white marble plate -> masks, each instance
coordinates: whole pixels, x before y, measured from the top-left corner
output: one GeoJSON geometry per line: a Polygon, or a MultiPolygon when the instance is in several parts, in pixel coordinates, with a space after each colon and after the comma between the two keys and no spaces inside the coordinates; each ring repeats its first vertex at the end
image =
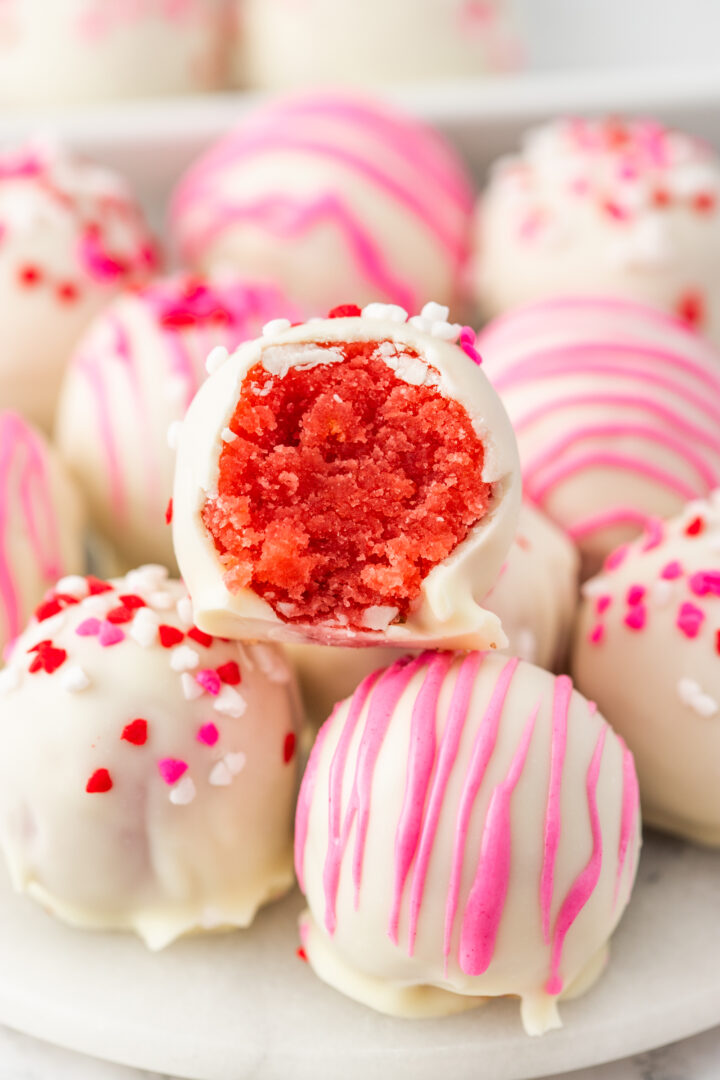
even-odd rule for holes
{"type": "Polygon", "coordinates": [[[34,904],[11,893],[3,872],[0,882],[0,1021],[46,1040],[110,1060],[196,1080],[374,1080],[393,1075],[432,1080],[447,1072],[455,1079],[525,1080],[615,1059],[687,1036],[720,1022],[720,855],[652,836],[646,842],[635,898],[615,938],[609,970],[588,996],[563,1006],[564,1029],[532,1040],[521,1032],[516,1004],[507,1000],[444,1021],[397,1021],[376,1015],[327,989],[296,956],[295,918],[303,901],[296,895],[264,912],[250,932],[183,941],[160,955],[152,955],[131,937],[77,932],[56,923],[34,904]]]}

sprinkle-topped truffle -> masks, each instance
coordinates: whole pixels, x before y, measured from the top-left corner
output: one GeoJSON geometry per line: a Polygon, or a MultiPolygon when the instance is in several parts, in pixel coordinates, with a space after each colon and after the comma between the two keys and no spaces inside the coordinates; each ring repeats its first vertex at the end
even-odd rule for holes
{"type": "Polygon", "coordinates": [[[689,503],[678,517],[659,526],[623,549],[621,558],[609,558],[602,573],[587,582],[575,642],[573,664],[576,681],[583,692],[593,696],[610,723],[626,739],[636,757],[645,819],[652,824],[703,843],[720,846],[720,786],[717,779],[720,760],[720,491],[706,501],[689,503]]]}
{"type": "Polygon", "coordinates": [[[498,161],[479,210],[476,276],[479,299],[487,314],[495,314],[520,304],[573,291],[587,294],[606,293],[652,304],[701,329],[720,343],[720,306],[714,285],[720,270],[720,165],[714,151],[700,140],[651,121],[591,120],[578,118],[554,122],[528,134],[521,154],[498,161]]]}
{"type": "Polygon", "coordinates": [[[180,935],[208,925],[208,909],[214,910],[214,926],[247,926],[260,905],[291,886],[291,820],[295,789],[297,717],[291,674],[280,652],[269,646],[243,646],[213,638],[194,627],[185,588],[158,565],[146,565],[109,584],[82,577],[64,578],[47,597],[16,645],[9,665],[0,674],[1,723],[7,751],[0,766],[0,842],[16,889],[27,892],[60,918],[78,926],[134,929],[152,949],[162,947],[180,935]],[[173,646],[167,644],[167,631],[173,630],[173,646]]]}
{"type": "Polygon", "coordinates": [[[296,871],[310,909],[301,919],[302,944],[316,973],[335,988],[380,1011],[403,1016],[444,1015],[471,1007],[487,996],[519,996],[526,1031],[537,1034],[559,1025],[558,999],[590,985],[604,968],[608,942],[632,891],[640,844],[638,791],[632,756],[591,704],[574,691],[571,682],[516,659],[485,653],[427,653],[368,676],[351,697],[340,704],[320,732],[305,773],[296,817],[296,871]]]}
{"type": "Polygon", "coordinates": [[[180,274],[122,294],[98,316],[77,347],[64,381],[58,413],[57,438],[61,454],[85,489],[96,523],[131,566],[150,559],[174,567],[170,530],[165,527],[165,511],[171,491],[175,460],[173,438],[197,389],[206,376],[205,359],[217,350],[231,350],[247,339],[257,336],[268,321],[278,315],[297,317],[297,311],[275,287],[220,277],[213,280],[180,274]]]}
{"type": "Polygon", "coordinates": [[[0,400],[45,428],[50,428],[63,371],[78,337],[92,317],[122,286],[146,278],[157,264],[153,242],[138,207],[120,176],[50,146],[34,144],[0,153],[0,272],[4,284],[0,294],[0,400]]]}

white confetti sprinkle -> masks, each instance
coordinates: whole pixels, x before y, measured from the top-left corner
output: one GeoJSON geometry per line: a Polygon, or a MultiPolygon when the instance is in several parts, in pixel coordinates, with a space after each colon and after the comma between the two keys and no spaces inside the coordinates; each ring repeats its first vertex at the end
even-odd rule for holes
{"type": "Polygon", "coordinates": [[[85,671],[79,665],[71,665],[62,669],[60,675],[60,684],[62,688],[69,692],[79,692],[90,687],[90,680],[85,671]]]}
{"type": "Polygon", "coordinates": [[[55,586],[55,591],[61,593],[73,596],[78,599],[87,595],[88,591],[88,586],[85,578],[79,575],[69,575],[60,579],[55,586]]]}
{"type": "Polygon", "coordinates": [[[227,443],[231,443],[237,440],[238,437],[236,433],[233,432],[231,428],[226,427],[222,430],[221,437],[223,442],[227,443]]]}
{"type": "Polygon", "coordinates": [[[129,632],[129,636],[143,648],[147,648],[156,643],[159,623],[156,615],[148,607],[144,607],[137,610],[132,622],[129,632]]]}
{"type": "Polygon", "coordinates": [[[183,596],[177,603],[176,609],[179,618],[184,628],[192,627],[194,618],[192,602],[189,596],[183,596]]]}
{"type": "Polygon", "coordinates": [[[291,328],[291,320],[283,318],[279,318],[270,321],[263,326],[262,331],[262,337],[271,337],[277,334],[280,334],[291,328]]]}
{"type": "Polygon", "coordinates": [[[199,654],[193,649],[185,645],[181,645],[171,650],[170,665],[175,672],[186,672],[195,669],[199,663],[199,654]]]}
{"type": "Polygon", "coordinates": [[[184,698],[188,701],[196,700],[202,696],[205,691],[197,682],[193,676],[187,672],[181,673],[181,687],[184,698]]]}
{"type": "Polygon", "coordinates": [[[20,683],[20,673],[15,667],[5,667],[0,673],[0,695],[5,695],[18,687],[20,683]]]}
{"type": "Polygon", "coordinates": [[[170,802],[176,805],[187,805],[193,801],[196,795],[196,789],[192,778],[186,775],[175,785],[171,789],[169,795],[170,802]]]}
{"type": "Polygon", "coordinates": [[[168,446],[172,451],[177,450],[182,429],[182,421],[175,421],[168,426],[167,435],[167,442],[168,446]]]}
{"type": "Polygon", "coordinates": [[[231,784],[233,777],[228,767],[224,761],[219,761],[212,769],[209,776],[209,783],[214,786],[227,786],[231,784]]]}
{"type": "Polygon", "coordinates": [[[233,687],[229,685],[223,685],[221,692],[214,698],[213,707],[219,713],[235,718],[241,717],[245,712],[247,708],[247,704],[243,696],[233,687]]]}
{"type": "Polygon", "coordinates": [[[207,358],[205,363],[206,371],[211,375],[217,371],[229,358],[229,352],[227,348],[223,346],[217,346],[212,349],[207,358]]]}
{"type": "Polygon", "coordinates": [[[227,767],[230,773],[234,776],[238,775],[245,767],[247,759],[245,753],[239,751],[237,752],[229,752],[225,754],[223,760],[227,767]]]}

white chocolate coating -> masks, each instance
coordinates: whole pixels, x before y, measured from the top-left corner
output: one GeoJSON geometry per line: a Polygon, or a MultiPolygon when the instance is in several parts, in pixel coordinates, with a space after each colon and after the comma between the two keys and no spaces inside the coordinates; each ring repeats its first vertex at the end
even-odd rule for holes
{"type": "Polygon", "coordinates": [[[643,305],[607,298],[567,297],[527,306],[494,321],[481,334],[478,345],[488,373],[512,419],[519,445],[525,495],[561,526],[580,547],[586,575],[596,571],[610,550],[640,533],[650,518],[674,516],[689,499],[705,496],[720,483],[720,354],[708,342],[668,315],[643,305]]]}
{"type": "MultiPolygon", "coordinates": [[[[367,309],[362,317],[316,320],[279,332],[268,332],[262,339],[244,344],[201,386],[180,429],[174,493],[173,537],[178,565],[191,593],[199,626],[216,635],[282,641],[311,641],[324,644],[388,644],[398,647],[420,647],[428,644],[455,647],[502,648],[507,643],[498,618],[479,604],[496,580],[515,533],[520,501],[520,482],[515,439],[505,411],[481,370],[460,346],[401,320],[402,312],[394,321],[382,310],[367,309]],[[351,341],[391,342],[396,347],[382,358],[402,379],[434,382],[441,394],[462,404],[485,447],[482,480],[495,486],[486,514],[449,556],[430,571],[422,583],[420,597],[404,623],[391,622],[385,630],[358,633],[338,623],[314,625],[284,622],[267,602],[248,588],[228,591],[220,558],[200,515],[206,500],[216,494],[223,434],[234,411],[243,380],[257,364],[271,365],[279,355],[282,365],[308,362],[305,350],[282,347],[351,341]],[[418,353],[411,373],[402,367],[403,345],[418,353]]],[[[461,331],[443,322],[433,328],[439,332],[461,331]]],[[[333,358],[330,350],[313,354],[333,358]]]]}
{"type": "Polygon", "coordinates": [[[48,431],[51,426],[63,373],[75,343],[91,319],[125,285],[148,276],[155,263],[153,242],[139,209],[119,176],[52,147],[29,146],[0,153],[0,401],[48,431]]]}
{"type": "Polygon", "coordinates": [[[603,573],[587,582],[576,633],[573,660],[574,676],[583,692],[593,696],[615,730],[625,738],[635,757],[640,783],[644,819],[649,824],[705,844],[720,846],[720,547],[720,493],[715,493],[710,501],[689,503],[680,515],[612,555],[603,573]]]}
{"type": "Polygon", "coordinates": [[[311,965],[324,980],[373,1008],[401,1016],[442,1015],[472,1006],[485,997],[518,995],[527,1032],[536,1035],[559,1025],[558,998],[587,988],[602,969],[609,939],[630,897],[640,845],[638,791],[631,755],[590,703],[573,690],[569,679],[496,654],[427,654],[372,676],[336,711],[320,732],[303,781],[296,820],[296,870],[310,909],[301,920],[301,937],[311,965]]]}
{"type": "Polygon", "coordinates": [[[79,494],[58,457],[44,437],[15,413],[0,410],[0,653],[20,633],[32,612],[50,586],[62,575],[82,572],[85,565],[85,509],[79,494]]]}
{"type": "Polygon", "coordinates": [[[551,123],[530,133],[520,154],[499,160],[478,209],[475,267],[476,296],[486,317],[532,301],[564,294],[608,294],[650,304],[683,317],[720,344],[720,298],[715,284],[720,273],[720,164],[712,149],[689,135],[665,129],[653,122],[592,121],[578,119],[551,123]]]}
{"type": "Polygon", "coordinates": [[[334,0],[233,0],[240,14],[239,77],[252,86],[271,89],[286,89],[311,85],[362,85],[470,77],[517,68],[522,56],[517,28],[508,0],[365,0],[361,3],[338,3],[334,0]]]}
{"type": "Polygon", "coordinates": [[[215,89],[223,85],[226,63],[226,46],[224,0],[34,0],[2,0],[0,7],[0,107],[41,107],[63,103],[89,103],[111,99],[191,93],[215,89]]]}
{"type": "MultiPolygon", "coordinates": [[[[498,616],[509,642],[504,652],[548,669],[556,669],[564,659],[577,606],[579,557],[575,547],[562,532],[528,503],[522,503],[517,532],[497,582],[482,603],[498,616]]],[[[286,648],[298,676],[308,717],[317,725],[327,718],[336,702],[351,695],[362,679],[373,671],[393,663],[397,657],[397,649],[379,647],[362,649],[290,644],[286,648]]]]}
{"type": "Polygon", "coordinates": [[[56,916],[78,927],[134,930],[150,948],[161,948],[185,932],[250,925],[258,907],[292,885],[292,815],[295,799],[297,718],[291,674],[280,651],[264,646],[244,646],[194,637],[190,599],[181,583],[167,580],[165,568],[149,566],[132,572],[109,591],[88,596],[88,583],[81,578],[59,583],[63,593],[81,599],[41,622],[32,622],[17,644],[10,663],[0,676],[3,733],[6,749],[0,764],[0,841],[15,889],[29,894],[56,916]]]}
{"type": "Polygon", "coordinates": [[[168,440],[172,440],[172,425],[181,420],[206,373],[205,360],[214,347],[235,348],[243,341],[256,336],[270,319],[298,313],[274,287],[220,279],[215,281],[175,276],[122,295],[98,316],[79,344],[65,376],[57,415],[56,438],[62,456],[86,493],[96,525],[120,553],[126,567],[153,560],[173,569],[175,562],[166,512],[172,492],[175,456],[168,440]]]}
{"type": "Polygon", "coordinates": [[[326,93],[280,99],[251,112],[237,129],[203,155],[180,181],[171,206],[171,225],[178,248],[186,264],[200,270],[229,267],[252,279],[276,282],[311,315],[318,315],[337,305],[385,300],[417,313],[430,296],[447,305],[463,298],[469,252],[473,197],[470,179],[452,147],[431,129],[383,105],[351,96],[326,93]]]}

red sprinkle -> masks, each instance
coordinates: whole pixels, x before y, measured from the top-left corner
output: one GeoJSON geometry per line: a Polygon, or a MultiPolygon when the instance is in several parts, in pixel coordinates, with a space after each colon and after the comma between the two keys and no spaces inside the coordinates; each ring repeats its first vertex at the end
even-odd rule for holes
{"type": "Polygon", "coordinates": [[[120,602],[126,607],[135,610],[146,606],[145,601],[139,596],[135,594],[126,594],[120,596],[120,602]]]}
{"type": "Polygon", "coordinates": [[[35,617],[38,622],[42,622],[63,610],[65,608],[79,602],[76,597],[65,594],[54,594],[38,606],[35,612],[35,617]]]}
{"type": "Polygon", "coordinates": [[[97,578],[89,574],[86,579],[90,595],[97,595],[109,592],[113,589],[112,585],[97,578]]]}
{"type": "Polygon", "coordinates": [[[705,303],[703,295],[698,291],[689,291],[680,296],[677,302],[676,309],[678,316],[692,326],[701,326],[705,319],[705,303]]]}
{"type": "Polygon", "coordinates": [[[187,636],[202,646],[207,648],[211,646],[213,642],[213,637],[194,626],[188,631],[187,636]]]}
{"type": "Polygon", "coordinates": [[[85,789],[87,793],[105,793],[112,789],[113,783],[109,771],[103,767],[95,771],[89,779],[85,789]]]}
{"type": "Polygon", "coordinates": [[[45,640],[30,648],[27,652],[35,652],[36,654],[31,663],[29,669],[29,673],[36,673],[42,670],[50,674],[54,673],[67,659],[67,653],[65,649],[55,647],[50,640],[45,640]]]}
{"type": "Polygon", "coordinates": [[[78,300],[79,291],[76,285],[71,282],[64,282],[57,285],[56,293],[59,300],[64,303],[73,303],[78,300]]]}
{"type": "Polygon", "coordinates": [[[664,208],[670,205],[671,201],[671,195],[666,189],[660,188],[656,188],[652,195],[652,202],[656,208],[664,208]]]}
{"type": "Polygon", "coordinates": [[[362,315],[362,311],[360,307],[353,304],[347,304],[334,307],[328,314],[328,319],[342,318],[347,317],[359,317],[362,315]]]}
{"type": "Polygon", "coordinates": [[[133,617],[133,610],[125,605],[120,605],[110,610],[105,617],[107,621],[114,625],[118,625],[127,623],[131,621],[133,617]]]}
{"type": "Polygon", "coordinates": [[[285,764],[289,763],[294,757],[296,745],[296,737],[293,732],[289,732],[285,737],[283,751],[283,760],[285,764]]]}
{"type": "Polygon", "coordinates": [[[715,637],[715,647],[716,651],[720,656],[720,629],[717,629],[715,637]]]}
{"type": "Polygon", "coordinates": [[[238,664],[234,661],[230,661],[216,668],[217,674],[223,683],[234,686],[240,684],[241,680],[241,673],[238,664]]]}
{"type": "Polygon", "coordinates": [[[141,718],[136,718],[125,726],[121,735],[121,739],[130,743],[136,746],[142,746],[147,742],[148,732],[148,724],[146,720],[141,718]]]}
{"type": "Polygon", "coordinates": [[[306,950],[301,946],[296,949],[296,955],[302,962],[308,963],[308,959],[306,950]]]}
{"type": "Polygon", "coordinates": [[[165,648],[170,648],[181,643],[184,639],[184,633],[179,629],[171,625],[161,624],[158,631],[161,645],[165,648]]]}
{"type": "Polygon", "coordinates": [[[686,527],[684,531],[687,536],[697,536],[703,531],[704,525],[704,520],[698,516],[691,521],[686,527]]]}
{"type": "Polygon", "coordinates": [[[692,208],[699,213],[709,213],[715,210],[716,204],[716,196],[711,192],[699,192],[692,199],[692,208]]]}
{"type": "Polygon", "coordinates": [[[32,287],[41,283],[43,276],[42,271],[35,265],[28,264],[20,268],[18,272],[18,278],[22,285],[32,287]]]}
{"type": "Polygon", "coordinates": [[[167,525],[171,524],[173,517],[173,500],[174,499],[170,498],[167,505],[165,513],[165,521],[167,525]]]}

